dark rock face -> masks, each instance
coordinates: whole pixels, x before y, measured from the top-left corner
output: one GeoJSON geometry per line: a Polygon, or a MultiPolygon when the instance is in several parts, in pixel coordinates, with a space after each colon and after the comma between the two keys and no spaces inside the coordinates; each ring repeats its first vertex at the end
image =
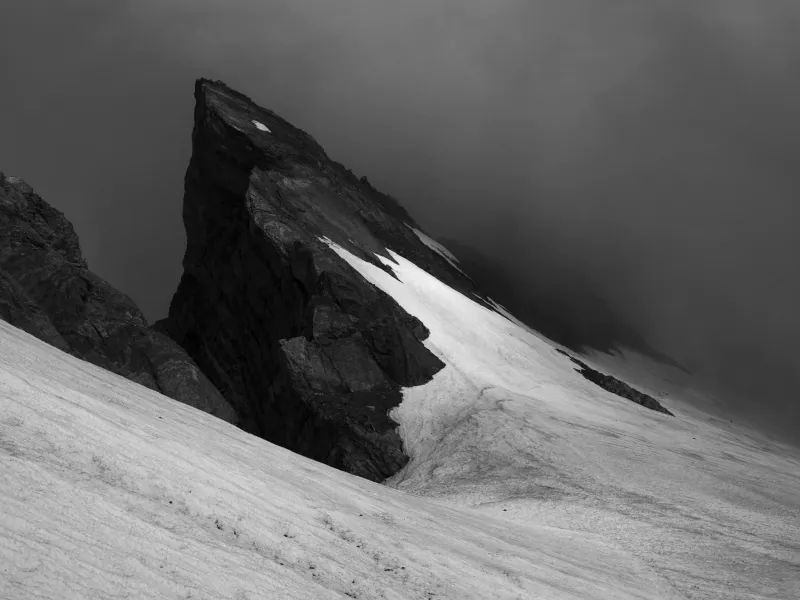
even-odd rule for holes
{"type": "Polygon", "coordinates": [[[674,414],[664,407],[656,400],[650,396],[639,391],[612,376],[603,374],[593,369],[581,361],[561,350],[557,351],[568,357],[574,363],[580,367],[576,369],[583,377],[604,389],[619,396],[630,400],[649,409],[669,415],[674,417],[674,414]]]}
{"type": "Polygon", "coordinates": [[[421,322],[403,311],[393,299],[369,283],[334,252],[323,238],[384,269],[375,254],[390,258],[389,248],[466,294],[476,292],[474,285],[442,256],[424,244],[411,228],[417,225],[397,202],[330,159],[313,138],[221,83],[202,80],[197,83],[192,159],[185,178],[184,219],[187,235],[184,273],[166,320],[159,325],[188,352],[236,410],[244,429],[300,453],[371,480],[383,480],[408,461],[388,411],[401,401],[401,387],[425,383],[444,365],[421,344],[429,333],[421,322]]]}
{"type": "Polygon", "coordinates": [[[77,235],[64,215],[46,203],[22,180],[0,174],[0,317],[11,324],[64,351],[231,422],[237,421],[234,411],[183,350],[169,337],[150,328],[136,305],[126,296],[92,273],[82,257],[77,235]]]}

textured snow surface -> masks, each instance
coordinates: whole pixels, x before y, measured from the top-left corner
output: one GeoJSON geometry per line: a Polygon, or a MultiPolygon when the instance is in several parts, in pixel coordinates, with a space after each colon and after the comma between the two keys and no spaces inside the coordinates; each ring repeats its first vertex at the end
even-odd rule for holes
{"type": "Polygon", "coordinates": [[[323,466],[247,434],[226,423],[65,354],[0,321],[0,599],[170,598],[189,599],[353,598],[370,599],[545,599],[772,598],[784,600],[800,597],[800,457],[797,450],[771,442],[724,419],[675,372],[666,372],[638,356],[589,356],[587,364],[619,376],[659,399],[676,417],[660,414],[608,393],[581,377],[547,339],[459,294],[396,254],[386,262],[397,278],[333,245],[342,258],[425,323],[432,333],[425,344],[448,364],[429,384],[407,389],[395,415],[412,461],[384,487],[323,466]]]}
{"type": "Polygon", "coordinates": [[[683,386],[676,370],[654,366],[637,355],[586,359],[589,365],[627,380],[660,400],[676,417],[661,414],[602,390],[576,373],[570,360],[556,352],[556,345],[519,324],[466,298],[395,253],[383,260],[397,278],[332,244],[333,249],[371,282],[395,298],[407,312],[419,318],[432,332],[425,344],[448,365],[428,384],[404,390],[404,401],[393,413],[412,461],[388,483],[413,494],[436,497],[491,517],[501,517],[523,526],[546,525],[601,537],[607,544],[624,548],[669,582],[675,592],[688,599],[800,598],[800,452],[719,418],[694,390],[683,386]]]}
{"type": "Polygon", "coordinates": [[[325,467],[247,434],[226,423],[65,354],[0,321],[0,596],[3,600],[116,598],[201,599],[286,599],[301,598],[420,599],[637,598],[645,600],[673,597],[669,587],[633,556],[591,534],[538,525],[523,525],[474,511],[411,495],[325,467]]]}

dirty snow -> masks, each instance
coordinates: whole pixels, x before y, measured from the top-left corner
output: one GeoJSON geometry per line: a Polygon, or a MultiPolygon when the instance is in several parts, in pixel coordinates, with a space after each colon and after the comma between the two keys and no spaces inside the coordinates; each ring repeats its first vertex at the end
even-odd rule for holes
{"type": "Polygon", "coordinates": [[[608,543],[627,549],[670,583],[675,592],[687,598],[800,598],[800,454],[797,449],[775,443],[746,428],[735,429],[701,408],[690,389],[673,385],[665,397],[651,372],[646,389],[677,416],[671,417],[647,409],[602,390],[576,373],[570,360],[556,352],[556,345],[519,324],[468,299],[395,253],[383,260],[397,278],[332,244],[332,249],[430,329],[427,346],[448,365],[428,384],[404,390],[404,401],[393,413],[412,461],[388,483],[410,493],[439,498],[488,516],[505,518],[521,526],[546,525],[599,536],[608,543]]]}

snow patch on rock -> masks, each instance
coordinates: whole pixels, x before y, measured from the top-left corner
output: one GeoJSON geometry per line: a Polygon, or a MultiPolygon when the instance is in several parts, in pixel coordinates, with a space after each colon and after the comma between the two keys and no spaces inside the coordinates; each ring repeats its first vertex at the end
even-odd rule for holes
{"type": "Polygon", "coordinates": [[[263,131],[261,132],[271,133],[271,131],[267,126],[260,122],[256,120],[253,120],[252,122],[258,130],[263,131]]]}

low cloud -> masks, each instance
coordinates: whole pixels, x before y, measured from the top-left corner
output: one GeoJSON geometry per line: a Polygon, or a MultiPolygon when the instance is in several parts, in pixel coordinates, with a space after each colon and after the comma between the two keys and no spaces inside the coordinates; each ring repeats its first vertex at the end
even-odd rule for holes
{"type": "Polygon", "coordinates": [[[313,134],[335,158],[401,199],[432,233],[468,243],[510,266],[521,289],[546,286],[566,295],[577,289],[603,297],[657,346],[704,374],[735,400],[734,404],[797,433],[800,241],[800,8],[790,0],[640,1],[530,0],[376,2],[372,0],[195,1],[75,2],[65,9],[30,0],[0,25],[3,55],[12,58],[3,74],[15,90],[0,99],[0,168],[26,177],[77,223],[92,265],[135,297],[152,318],[163,313],[179,274],[183,240],[180,222],[181,179],[188,157],[193,78],[219,77],[313,134]]]}

